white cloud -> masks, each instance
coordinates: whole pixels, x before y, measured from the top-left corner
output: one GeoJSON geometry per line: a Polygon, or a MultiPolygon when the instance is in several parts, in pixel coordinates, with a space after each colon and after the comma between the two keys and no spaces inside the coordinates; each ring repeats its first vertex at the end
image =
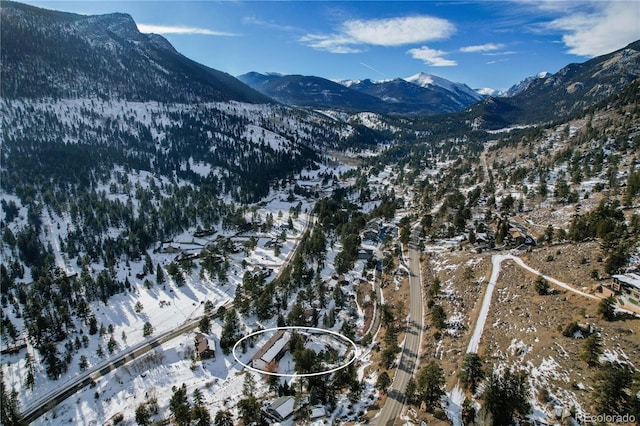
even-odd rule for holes
{"type": "Polygon", "coordinates": [[[221,36],[238,36],[236,34],[225,32],[215,31],[207,29],[194,27],[170,26],[147,24],[138,23],[137,26],[139,31],[143,33],[168,34],[187,35],[192,35],[196,34],[200,35],[221,36]]]}
{"type": "Polygon", "coordinates": [[[353,41],[347,37],[335,35],[307,34],[299,39],[299,41],[315,49],[327,51],[331,53],[357,53],[363,50],[353,46],[353,41]]]}
{"type": "Polygon", "coordinates": [[[488,43],[481,45],[476,45],[468,46],[460,48],[460,52],[469,53],[488,52],[502,49],[506,46],[500,43],[496,44],[497,43],[488,43]]]}
{"type": "Polygon", "coordinates": [[[394,18],[388,19],[360,20],[347,21],[343,25],[343,32],[358,42],[366,44],[384,46],[397,46],[447,38],[455,32],[455,26],[448,21],[443,19],[426,16],[415,16],[413,17],[394,18]]]}
{"type": "Polygon", "coordinates": [[[324,50],[334,53],[353,53],[362,51],[364,46],[370,45],[381,46],[398,46],[447,38],[455,32],[455,26],[447,20],[426,16],[413,16],[384,19],[362,20],[351,20],[344,22],[336,33],[328,34],[308,34],[300,38],[300,42],[319,50],[324,50]]]}
{"type": "Polygon", "coordinates": [[[599,1],[586,3],[582,9],[567,8],[562,16],[554,19],[544,27],[563,33],[562,40],[572,54],[590,57],[605,54],[617,50],[634,41],[640,39],[640,1],[599,1]]]}
{"type": "Polygon", "coordinates": [[[407,51],[413,58],[421,60],[426,64],[432,66],[456,66],[457,62],[443,57],[447,53],[442,51],[432,49],[426,46],[421,46],[423,47],[411,49],[407,51]]]}

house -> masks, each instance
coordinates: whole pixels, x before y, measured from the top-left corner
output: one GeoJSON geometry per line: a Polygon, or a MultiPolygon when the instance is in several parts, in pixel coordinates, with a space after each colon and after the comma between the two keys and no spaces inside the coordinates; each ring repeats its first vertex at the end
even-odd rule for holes
{"type": "Polygon", "coordinates": [[[517,227],[513,227],[508,230],[508,234],[507,238],[511,241],[510,242],[516,245],[521,245],[525,243],[525,236],[517,227]]]}
{"type": "Polygon", "coordinates": [[[371,260],[373,257],[373,250],[371,249],[360,249],[358,252],[358,260],[371,260]]]}
{"type": "Polygon", "coordinates": [[[290,334],[285,332],[285,330],[278,330],[252,358],[251,361],[251,366],[256,369],[266,371],[268,366],[274,362],[279,361],[286,352],[290,338],[290,334]]]}
{"type": "Polygon", "coordinates": [[[206,229],[204,230],[196,230],[194,233],[194,237],[200,238],[205,237],[211,236],[211,235],[215,234],[216,231],[213,229],[206,229]]]}
{"type": "Polygon", "coordinates": [[[273,418],[278,421],[282,421],[292,415],[294,411],[295,399],[293,396],[283,396],[278,398],[274,401],[267,407],[265,411],[273,418]]]}
{"type": "Polygon", "coordinates": [[[609,286],[609,287],[618,294],[625,294],[636,299],[636,300],[640,300],[640,275],[633,273],[628,273],[626,274],[612,275],[613,281],[609,286]]]}
{"type": "Polygon", "coordinates": [[[11,345],[7,340],[2,340],[0,347],[0,354],[4,355],[9,354],[13,354],[17,353],[22,349],[27,347],[27,343],[26,338],[22,337],[15,339],[11,345]]]}
{"type": "Polygon", "coordinates": [[[311,421],[323,418],[327,415],[326,410],[323,406],[319,405],[318,405],[311,407],[311,412],[309,418],[311,421]]]}
{"type": "Polygon", "coordinates": [[[278,248],[282,248],[283,246],[283,244],[279,241],[275,239],[268,240],[264,245],[265,248],[274,248],[277,246],[278,248]]]}
{"type": "Polygon", "coordinates": [[[363,232],[362,236],[362,240],[365,241],[377,242],[379,237],[379,232],[376,230],[372,229],[368,229],[363,232]]]}
{"type": "Polygon", "coordinates": [[[200,333],[196,333],[195,338],[195,348],[198,359],[199,358],[202,360],[206,359],[215,358],[215,343],[207,338],[204,334],[200,333]]]}
{"type": "Polygon", "coordinates": [[[173,244],[166,244],[168,245],[164,245],[161,250],[162,253],[171,253],[169,254],[181,253],[182,249],[181,251],[180,247],[172,245],[173,244]]]}

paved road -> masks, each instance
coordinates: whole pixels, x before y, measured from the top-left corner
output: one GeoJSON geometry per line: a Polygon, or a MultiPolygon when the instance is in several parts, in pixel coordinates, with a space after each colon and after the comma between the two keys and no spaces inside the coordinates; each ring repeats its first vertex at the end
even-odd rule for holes
{"type": "MultiPolygon", "coordinates": [[[[61,383],[59,387],[31,402],[24,409],[22,416],[25,423],[29,424],[60,403],[91,383],[115,369],[147,353],[156,347],[198,327],[200,319],[204,316],[199,316],[175,328],[131,347],[125,352],[116,356],[77,376],[72,380],[65,383],[61,383]]],[[[299,239],[297,239],[291,251],[286,258],[276,277],[280,276],[284,268],[290,261],[298,248],[299,239]]],[[[313,218],[310,214],[306,216],[306,220],[301,236],[310,229],[313,223],[313,218]]],[[[231,300],[224,305],[228,308],[232,307],[231,300]]],[[[217,311],[211,316],[216,317],[217,311]]]]}
{"type": "Polygon", "coordinates": [[[415,376],[422,336],[423,322],[422,290],[420,274],[420,254],[417,249],[418,241],[409,243],[409,256],[408,254],[410,272],[409,281],[410,290],[409,305],[409,319],[405,342],[400,358],[399,364],[391,387],[388,392],[387,400],[380,413],[374,420],[375,424],[379,426],[390,426],[395,424],[405,403],[405,389],[410,378],[415,376]]]}
{"type": "MultiPolygon", "coordinates": [[[[54,407],[58,404],[98,379],[125,364],[143,355],[157,347],[185,333],[193,330],[198,327],[202,315],[172,330],[165,332],[158,336],[150,338],[134,346],[125,352],[105,362],[100,364],[78,376],[73,380],[63,384],[49,393],[32,402],[25,410],[22,414],[24,422],[28,424],[32,422],[54,407]]],[[[229,301],[225,306],[228,308],[232,306],[229,301]]],[[[215,318],[218,313],[214,313],[211,317],[215,318]]]]}

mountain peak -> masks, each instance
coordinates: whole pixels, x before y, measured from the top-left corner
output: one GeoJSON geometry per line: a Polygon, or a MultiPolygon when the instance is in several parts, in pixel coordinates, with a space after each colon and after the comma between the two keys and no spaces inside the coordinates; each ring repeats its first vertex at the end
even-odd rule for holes
{"type": "Polygon", "coordinates": [[[550,72],[543,71],[531,76],[527,77],[514,85],[507,90],[503,95],[508,97],[513,96],[527,89],[531,84],[533,82],[540,79],[545,79],[552,75],[550,72]]]}
{"type": "Polygon", "coordinates": [[[217,101],[235,100],[249,102],[271,102],[267,98],[229,75],[197,63],[178,53],[165,38],[159,35],[142,34],[130,14],[114,13],[102,15],[84,15],[53,11],[7,1],[2,3],[0,34],[2,40],[3,80],[3,96],[11,98],[56,97],[65,98],[94,97],[141,101],[149,100],[171,102],[217,101]]]}
{"type": "Polygon", "coordinates": [[[124,13],[112,13],[108,14],[89,16],[77,22],[76,27],[81,30],[94,32],[104,29],[111,37],[116,36],[123,39],[132,41],[141,42],[146,41],[148,38],[139,31],[135,22],[131,15],[124,13]]]}
{"type": "Polygon", "coordinates": [[[422,72],[419,73],[404,79],[404,80],[425,88],[434,87],[439,87],[452,93],[468,97],[474,101],[479,101],[483,96],[465,84],[461,83],[453,82],[444,78],[422,72]]]}
{"type": "Polygon", "coordinates": [[[434,79],[438,78],[428,73],[421,72],[419,73],[404,79],[407,81],[418,85],[424,87],[434,84],[434,79]]]}

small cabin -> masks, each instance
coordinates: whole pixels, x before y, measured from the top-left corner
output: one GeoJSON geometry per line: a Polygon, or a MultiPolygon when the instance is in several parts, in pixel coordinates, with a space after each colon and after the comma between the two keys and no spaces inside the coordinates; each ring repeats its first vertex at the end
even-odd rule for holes
{"type": "Polygon", "coordinates": [[[207,359],[215,358],[215,343],[209,339],[202,333],[196,333],[195,340],[195,346],[197,357],[202,360],[207,359]]]}

